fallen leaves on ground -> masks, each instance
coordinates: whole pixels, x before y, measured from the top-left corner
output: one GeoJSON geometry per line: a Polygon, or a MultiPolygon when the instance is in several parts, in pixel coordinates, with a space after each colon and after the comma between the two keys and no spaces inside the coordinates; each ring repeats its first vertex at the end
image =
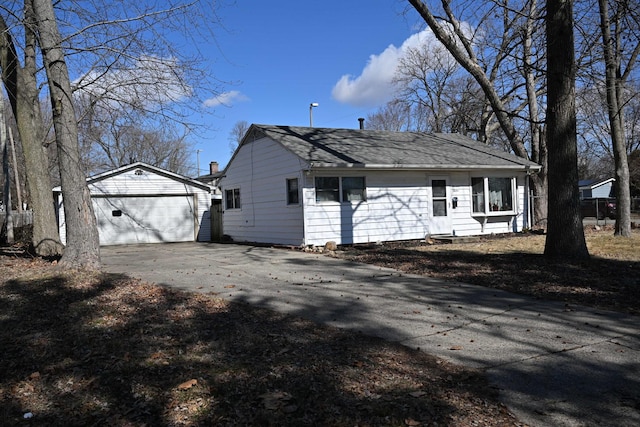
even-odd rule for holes
{"type": "Polygon", "coordinates": [[[227,302],[209,295],[190,294],[149,284],[121,276],[73,271],[62,272],[42,260],[2,256],[0,262],[0,420],[7,425],[51,426],[94,425],[125,426],[233,426],[238,425],[291,426],[312,425],[347,426],[522,426],[498,401],[496,394],[480,372],[454,365],[417,350],[257,308],[227,302]]]}
{"type": "Polygon", "coordinates": [[[335,256],[353,261],[394,268],[409,273],[423,275],[451,282],[459,282],[499,289],[572,304],[576,304],[640,315],[640,230],[634,230],[632,238],[614,237],[611,227],[597,232],[589,229],[585,232],[588,246],[592,257],[587,261],[549,260],[543,256],[545,236],[529,233],[489,236],[467,243],[439,243],[429,244],[421,241],[399,242],[348,247],[336,252],[335,256]]]}

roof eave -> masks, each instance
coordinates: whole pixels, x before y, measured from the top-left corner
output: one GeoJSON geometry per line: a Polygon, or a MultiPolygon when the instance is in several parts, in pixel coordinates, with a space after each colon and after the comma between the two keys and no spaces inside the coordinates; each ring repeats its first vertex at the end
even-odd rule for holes
{"type": "Polygon", "coordinates": [[[405,170],[457,170],[461,171],[468,170],[485,170],[489,169],[510,170],[516,170],[528,172],[538,172],[542,167],[538,165],[503,165],[499,166],[493,165],[449,165],[437,164],[433,165],[417,164],[378,164],[342,163],[318,163],[314,162],[310,164],[310,170],[319,169],[360,169],[383,170],[396,170],[400,169],[405,170]]]}

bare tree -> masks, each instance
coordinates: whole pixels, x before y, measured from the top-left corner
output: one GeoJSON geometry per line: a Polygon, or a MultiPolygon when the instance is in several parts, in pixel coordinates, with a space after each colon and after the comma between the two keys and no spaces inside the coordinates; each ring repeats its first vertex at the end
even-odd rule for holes
{"type": "Polygon", "coordinates": [[[6,243],[10,244],[14,243],[14,232],[12,214],[10,183],[11,182],[9,170],[8,147],[8,135],[5,116],[5,107],[4,102],[0,102],[0,151],[2,154],[2,166],[5,183],[4,187],[3,202],[5,212],[3,225],[2,228],[6,243]]]}
{"type": "Polygon", "coordinates": [[[41,256],[52,256],[61,255],[63,248],[59,236],[51,190],[52,186],[47,167],[47,157],[44,146],[44,127],[40,106],[37,76],[38,66],[36,62],[36,38],[33,13],[30,1],[24,3],[24,45],[22,49],[24,61],[21,67],[17,47],[11,35],[11,30],[3,16],[0,16],[0,67],[2,71],[2,81],[7,92],[17,126],[25,159],[25,168],[27,172],[27,187],[33,214],[32,246],[35,253],[41,256]]]}
{"type": "Polygon", "coordinates": [[[195,0],[160,2],[117,0],[76,0],[69,2],[57,2],[56,7],[66,19],[61,23],[69,63],[78,76],[72,83],[76,101],[82,108],[78,109],[82,146],[90,161],[119,167],[118,155],[123,159],[137,158],[165,168],[168,163],[178,173],[186,172],[193,166],[189,160],[192,148],[187,139],[199,134],[207,126],[191,121],[192,113],[207,114],[203,106],[205,101],[219,94],[220,83],[212,79],[210,71],[203,67],[204,61],[212,53],[196,51],[202,39],[214,40],[213,26],[218,22],[214,6],[205,1],[195,0]],[[152,139],[164,146],[158,147],[157,160],[146,149],[144,156],[124,139],[117,139],[118,135],[129,136],[135,128],[139,134],[154,135],[152,139]],[[179,33],[189,48],[185,49],[173,35],[179,33]],[[173,143],[174,150],[168,150],[173,143]]]}
{"type": "Polygon", "coordinates": [[[244,137],[250,126],[247,121],[242,120],[235,123],[233,127],[230,132],[228,139],[229,139],[229,147],[232,154],[233,154],[241,142],[244,137]]]}
{"type": "Polygon", "coordinates": [[[422,114],[414,114],[409,103],[400,99],[394,99],[383,106],[374,113],[368,115],[365,122],[365,127],[372,130],[403,131],[414,131],[421,127],[415,122],[424,118],[422,114]]]}
{"type": "MultiPolygon", "coordinates": [[[[88,95],[95,106],[132,113],[125,123],[128,135],[133,133],[131,123],[136,123],[139,132],[147,140],[178,142],[180,147],[188,146],[185,136],[198,133],[198,127],[188,119],[194,109],[199,109],[203,101],[216,93],[217,85],[212,85],[209,71],[198,66],[204,56],[200,51],[186,57],[185,52],[192,52],[204,36],[212,39],[211,26],[218,22],[214,7],[198,0],[170,3],[89,0],[56,3],[61,48],[66,51],[65,61],[77,78],[71,85],[77,94],[75,98],[88,95]],[[172,35],[179,34],[191,49],[183,49],[172,35]]],[[[21,11],[20,1],[0,4],[0,65],[18,127],[25,157],[28,187],[34,214],[33,243],[39,255],[57,255],[62,251],[53,207],[50,179],[47,175],[47,157],[43,147],[48,130],[41,115],[39,100],[40,64],[36,65],[36,40],[34,15],[31,0],[25,0],[21,11]],[[24,35],[24,44],[16,46],[11,34],[14,29],[17,35],[24,35]],[[19,53],[24,55],[24,66],[20,68],[19,53]]],[[[169,155],[159,154],[178,169],[187,165],[187,154],[169,155]]],[[[96,148],[84,144],[82,152],[90,154],[96,148]]],[[[136,152],[127,157],[138,157],[136,152]]]]}
{"type": "Polygon", "coordinates": [[[631,36],[625,33],[623,22],[626,17],[635,13],[629,6],[632,1],[616,1],[598,0],[605,68],[606,95],[615,167],[616,189],[616,200],[617,204],[615,234],[626,237],[631,237],[631,223],[630,214],[631,204],[629,167],[627,157],[624,117],[624,85],[640,52],[640,37],[636,34],[640,28],[637,22],[633,22],[631,36]],[[625,52],[625,44],[630,43],[629,52],[625,52]],[[610,2],[614,8],[612,17],[610,11],[610,2]]]}
{"type": "MultiPolygon", "coordinates": [[[[537,21],[537,9],[525,2],[517,8],[496,2],[473,3],[472,7],[465,7],[465,3],[455,3],[459,7],[458,16],[452,8],[452,2],[445,0],[440,1],[440,12],[438,18],[430,6],[419,0],[408,0],[424,20],[437,38],[455,59],[474,79],[483,91],[487,104],[492,108],[483,113],[482,125],[489,126],[494,116],[515,154],[542,164],[540,173],[530,176],[531,185],[539,203],[535,205],[536,219],[546,219],[546,197],[547,185],[545,140],[541,132],[538,137],[532,137],[528,127],[518,126],[515,119],[520,117],[538,125],[544,121],[541,117],[531,118],[537,109],[531,107],[537,104],[536,97],[540,96],[543,82],[539,78],[541,63],[544,59],[544,51],[531,49],[528,55],[523,50],[523,37],[528,37],[535,41],[534,32],[523,30],[529,20],[537,21]],[[460,15],[465,11],[472,11],[471,20],[475,22],[477,31],[467,25],[460,15]],[[521,90],[528,84],[535,85],[534,90],[521,90]],[[527,149],[525,136],[529,135],[530,153],[527,149]],[[530,116],[519,116],[526,108],[530,116]]],[[[529,30],[535,29],[536,25],[530,25],[529,30]]],[[[482,135],[479,140],[487,140],[482,135]]],[[[485,128],[478,131],[483,134],[485,128]]]]}
{"type": "Polygon", "coordinates": [[[80,162],[78,143],[78,132],[72,97],[71,84],[62,46],[62,42],[51,0],[32,0],[33,8],[39,43],[46,72],[53,115],[62,190],[64,201],[64,210],[67,227],[67,246],[59,264],[64,267],[96,269],[100,267],[99,241],[96,221],[89,192],[80,162]]]}
{"type": "Polygon", "coordinates": [[[92,103],[84,96],[75,96],[75,102],[76,110],[81,118],[79,122],[79,138],[82,162],[84,169],[88,175],[119,167],[134,161],[140,161],[184,175],[188,174],[189,168],[189,154],[192,150],[192,146],[189,142],[186,134],[181,135],[175,134],[177,128],[165,122],[156,127],[148,129],[141,125],[144,121],[143,117],[145,113],[136,114],[128,109],[114,108],[102,108],[101,103],[92,103]]]}
{"type": "Polygon", "coordinates": [[[555,184],[549,187],[549,217],[544,255],[554,258],[589,258],[586,244],[579,204],[577,150],[577,136],[575,104],[575,87],[576,65],[574,49],[572,0],[548,0],[546,21],[547,56],[548,60],[547,71],[548,99],[547,112],[547,144],[549,152],[549,179],[555,184]]]}
{"type": "Polygon", "coordinates": [[[425,43],[418,47],[408,49],[398,65],[394,82],[400,89],[398,97],[411,105],[419,105],[426,115],[427,127],[426,131],[437,132],[453,131],[451,117],[455,107],[448,102],[447,95],[456,90],[451,86],[460,68],[459,64],[453,59],[442,45],[425,43]]]}

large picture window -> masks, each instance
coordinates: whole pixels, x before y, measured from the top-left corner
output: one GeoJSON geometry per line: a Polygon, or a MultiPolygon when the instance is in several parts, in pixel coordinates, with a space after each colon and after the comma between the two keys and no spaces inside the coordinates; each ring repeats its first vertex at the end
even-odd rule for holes
{"type": "Polygon", "coordinates": [[[366,186],[364,177],[315,177],[316,202],[357,202],[366,200],[366,186]]]}
{"type": "Polygon", "coordinates": [[[225,209],[240,209],[240,188],[232,189],[225,190],[225,209]]]}
{"type": "Polygon", "coordinates": [[[471,179],[472,195],[472,209],[474,214],[501,213],[513,213],[515,204],[514,195],[514,178],[492,177],[476,177],[471,179]]]}

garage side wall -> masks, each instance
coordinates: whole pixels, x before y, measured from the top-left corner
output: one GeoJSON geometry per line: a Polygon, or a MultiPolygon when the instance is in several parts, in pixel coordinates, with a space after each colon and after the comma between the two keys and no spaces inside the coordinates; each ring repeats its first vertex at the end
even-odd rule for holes
{"type": "MultiPolygon", "coordinates": [[[[209,218],[210,200],[210,192],[206,189],[190,184],[188,180],[178,180],[171,176],[164,176],[154,171],[139,167],[93,182],[88,185],[92,197],[94,212],[97,218],[101,245],[139,243],[152,243],[170,241],[210,241],[211,227],[209,218]]],[[[66,223],[64,215],[63,202],[60,195],[57,202],[61,241],[66,244],[66,223]]]]}

